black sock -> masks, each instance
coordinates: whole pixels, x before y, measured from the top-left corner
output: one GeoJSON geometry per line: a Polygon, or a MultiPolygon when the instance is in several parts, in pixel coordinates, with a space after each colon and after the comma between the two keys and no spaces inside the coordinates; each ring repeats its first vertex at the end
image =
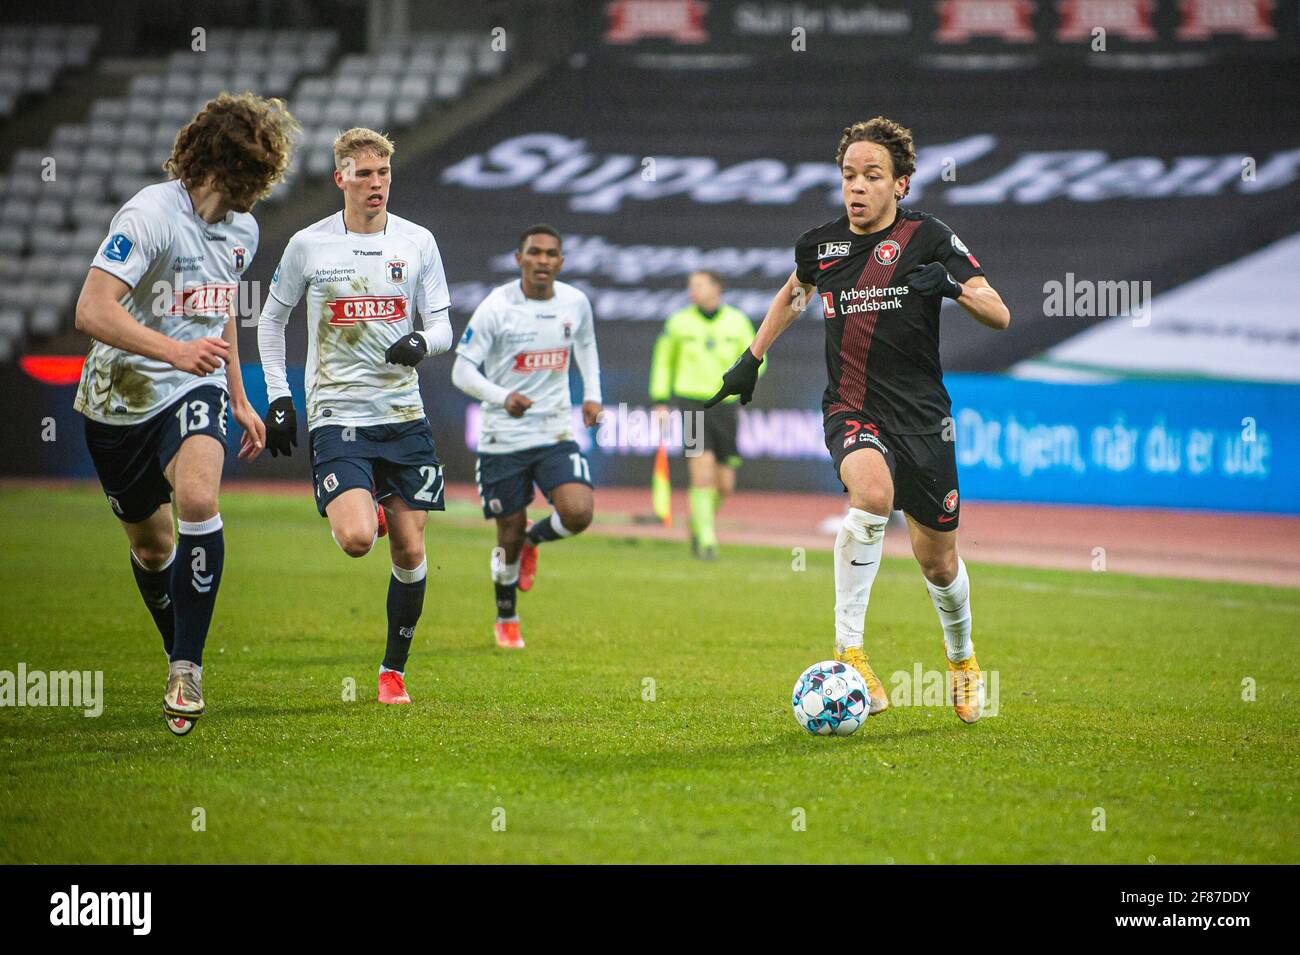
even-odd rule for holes
{"type": "Polygon", "coordinates": [[[214,611],[224,560],[224,539],[220,514],[206,521],[192,522],[180,521],[177,551],[171,570],[171,592],[175,615],[174,645],[170,656],[172,661],[189,661],[201,666],[203,650],[214,611]]]}
{"type": "Polygon", "coordinates": [[[422,563],[420,567],[413,570],[400,569],[401,574],[407,577],[408,581],[401,580],[397,576],[399,569],[394,566],[387,597],[387,617],[388,625],[386,651],[381,665],[386,669],[402,672],[405,668],[411,645],[415,627],[421,615],[427,583],[426,564],[422,563]],[[420,575],[418,580],[409,581],[416,574],[420,575]]]}
{"type": "Polygon", "coordinates": [[[144,569],[132,551],[131,556],[131,565],[138,589],[162,637],[165,650],[170,657],[173,646],[175,626],[175,618],[170,595],[171,565],[175,558],[175,552],[165,567],[155,571],[144,569]]]}
{"type": "Polygon", "coordinates": [[[497,615],[498,619],[508,619],[516,616],[517,583],[503,584],[494,582],[496,597],[497,615]]]}
{"type": "Polygon", "coordinates": [[[527,531],[527,539],[535,545],[543,542],[561,539],[563,535],[557,532],[552,523],[552,517],[535,522],[527,531]]]}

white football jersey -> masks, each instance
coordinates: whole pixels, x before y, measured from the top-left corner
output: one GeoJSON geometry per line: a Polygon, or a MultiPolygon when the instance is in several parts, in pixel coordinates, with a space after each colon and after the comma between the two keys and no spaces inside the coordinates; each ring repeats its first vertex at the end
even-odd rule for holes
{"type": "MultiPolygon", "coordinates": [[[[552,299],[536,300],[525,297],[519,279],[493,289],[476,309],[457,346],[457,354],[482,368],[484,376],[492,383],[530,398],[533,403],[521,418],[511,417],[500,403],[482,401],[478,447],[479,453],[505,453],[573,439],[569,377],[573,348],[588,348],[594,360],[596,354],[593,310],[585,294],[567,283],[556,280],[552,299]]],[[[598,374],[593,370],[594,381],[584,380],[585,400],[600,400],[598,374]]]]}
{"type": "MultiPolygon", "coordinates": [[[[120,209],[111,222],[108,238],[92,261],[92,266],[117,277],[131,287],[119,302],[142,324],[178,341],[222,336],[237,297],[238,282],[256,253],[260,231],[252,214],[231,212],[220,222],[211,225],[195,213],[188,192],[178,180],[146,186],[120,209]]],[[[73,407],[93,420],[114,425],[140,423],[196,386],[210,384],[226,388],[225,367],[203,377],[180,371],[163,361],[138,355],[95,341],[89,350],[73,407]]]]}
{"type": "Polygon", "coordinates": [[[386,348],[414,330],[414,313],[417,308],[423,319],[451,306],[446,280],[437,244],[430,230],[388,212],[385,231],[371,234],[348,233],[341,211],[294,234],[272,279],[270,294],[292,309],[306,291],[309,340],[305,378],[308,430],[324,425],[366,426],[423,419],[425,415],[415,368],[386,362],[386,348]]]}

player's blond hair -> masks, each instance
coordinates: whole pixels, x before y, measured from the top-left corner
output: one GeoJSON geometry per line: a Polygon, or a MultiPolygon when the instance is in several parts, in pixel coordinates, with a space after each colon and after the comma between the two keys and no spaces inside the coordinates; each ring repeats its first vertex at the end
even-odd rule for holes
{"type": "Polygon", "coordinates": [[[352,159],[362,153],[373,153],[383,160],[388,158],[395,152],[395,145],[382,133],[364,127],[354,127],[338,134],[333,143],[333,152],[337,171],[343,172],[345,168],[345,160],[352,159]]]}
{"type": "MultiPolygon", "coordinates": [[[[856,122],[843,130],[836,154],[836,165],[842,169],[844,157],[850,145],[857,142],[870,142],[882,146],[890,156],[895,180],[911,176],[916,170],[916,154],[911,130],[891,119],[879,115],[869,120],[856,122]]],[[[905,197],[910,190],[910,181],[903,193],[905,197]]]]}
{"type": "Polygon", "coordinates": [[[234,209],[247,212],[257,200],[267,197],[274,185],[282,180],[289,165],[295,137],[302,129],[279,98],[262,98],[248,91],[237,95],[223,92],[205,104],[199,112],[176,136],[171,154],[162,168],[189,188],[209,184],[226,196],[234,209]]]}

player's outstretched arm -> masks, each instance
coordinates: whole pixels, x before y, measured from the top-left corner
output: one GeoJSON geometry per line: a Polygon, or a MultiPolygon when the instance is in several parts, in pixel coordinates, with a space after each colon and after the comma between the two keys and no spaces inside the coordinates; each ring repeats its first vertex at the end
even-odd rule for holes
{"type": "Polygon", "coordinates": [[[242,460],[254,460],[266,445],[266,431],[264,423],[248,402],[242,379],[242,370],[239,359],[237,321],[232,303],[230,316],[227,320],[223,336],[229,347],[226,368],[231,415],[243,430],[238,458],[242,460]]]}
{"type": "Polygon", "coordinates": [[[226,362],[230,346],[224,338],[206,337],[185,342],[175,340],[138,322],[118,301],[131,289],[126,282],[100,269],[91,267],[75,309],[75,328],[105,344],[136,354],[166,362],[181,371],[201,376],[215,372],[226,362]]]}
{"type": "Polygon", "coordinates": [[[753,341],[724,375],[722,387],[705,405],[711,407],[729,395],[739,395],[741,404],[747,404],[751,399],[765,353],[787,328],[801,315],[815,286],[801,283],[796,272],[792,272],[787,282],[775,296],[753,341]]]}

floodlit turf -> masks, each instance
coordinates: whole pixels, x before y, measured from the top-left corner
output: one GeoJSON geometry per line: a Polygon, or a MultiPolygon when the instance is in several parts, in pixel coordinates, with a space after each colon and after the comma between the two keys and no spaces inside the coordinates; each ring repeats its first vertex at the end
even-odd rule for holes
{"type": "MultiPolygon", "coordinates": [[[[810,738],[791,718],[789,692],[798,673],[831,653],[831,554],[813,550],[800,573],[787,550],[729,547],[718,564],[695,563],[682,546],[594,537],[545,545],[536,590],[520,597],[528,650],[510,653],[493,647],[488,526],[431,522],[429,592],[408,671],[414,706],[384,709],[372,700],[383,644],[387,549],[350,561],[334,545],[307,498],[225,494],[227,565],[204,667],[209,713],[188,738],[172,738],[159,713],[165,673],[161,644],[133,586],[124,540],[98,492],[0,491],[0,670],[104,670],[105,711],[92,720],[69,708],[0,708],[0,862],[1000,862],[1300,862],[1295,657],[1300,591],[971,565],[976,641],[985,670],[998,670],[999,716],[965,727],[945,706],[896,707],[846,739],[810,738]],[[1243,701],[1244,679],[1255,680],[1255,701],[1243,701]],[[346,680],[356,680],[356,702],[343,700],[346,680]]],[[[880,675],[943,666],[940,630],[914,564],[888,559],[873,589],[867,646],[880,675]]]]}

